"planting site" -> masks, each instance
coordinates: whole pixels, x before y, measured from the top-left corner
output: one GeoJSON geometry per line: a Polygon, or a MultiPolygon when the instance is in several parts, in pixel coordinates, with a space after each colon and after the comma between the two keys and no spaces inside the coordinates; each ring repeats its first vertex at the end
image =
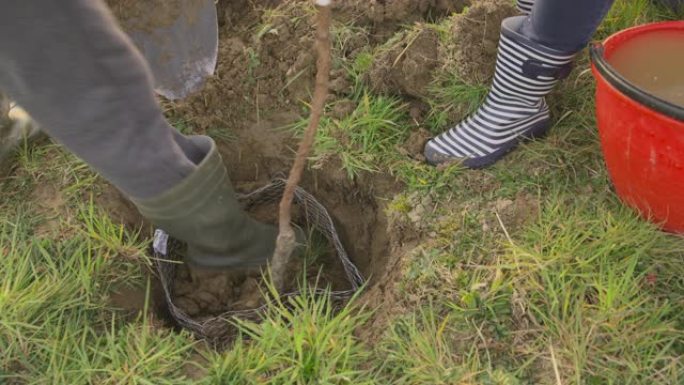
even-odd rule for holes
{"type": "MultiPolygon", "coordinates": [[[[612,186],[599,143],[594,99],[595,85],[587,50],[579,51],[571,72],[546,97],[553,123],[545,138],[525,142],[492,167],[472,171],[456,161],[430,166],[423,155],[426,142],[469,116],[484,102],[494,78],[502,20],[520,14],[513,0],[332,0],[330,91],[300,186],[327,211],[332,225],[295,200],[293,218],[304,241],[288,263],[285,292],[292,295],[280,297],[260,267],[197,276],[183,261],[182,245],[171,242],[167,257],[153,253],[154,227],[125,195],[55,141],[44,136],[23,142],[1,169],[0,195],[0,384],[452,384],[456,385],[571,384],[684,384],[684,242],[680,235],[664,232],[622,203],[612,186]],[[211,328],[187,328],[178,318],[198,324],[210,322],[211,328]],[[160,265],[173,271],[160,280],[160,265]],[[335,240],[340,244],[351,266],[341,256],[335,240]],[[359,288],[354,281],[356,272],[363,281],[359,288]]],[[[159,99],[166,118],[181,134],[213,137],[234,187],[251,218],[277,226],[278,200],[249,200],[249,194],[288,176],[309,118],[316,73],[315,37],[317,8],[308,0],[218,0],[219,47],[215,72],[198,91],[181,100],[159,99]]],[[[617,0],[591,41],[600,41],[619,31],[642,23],[682,19],[684,14],[646,0],[617,0]]],[[[123,30],[134,27],[137,14],[174,6],[175,1],[106,0],[123,30]]],[[[156,27],[168,23],[160,15],[156,27]]]]}

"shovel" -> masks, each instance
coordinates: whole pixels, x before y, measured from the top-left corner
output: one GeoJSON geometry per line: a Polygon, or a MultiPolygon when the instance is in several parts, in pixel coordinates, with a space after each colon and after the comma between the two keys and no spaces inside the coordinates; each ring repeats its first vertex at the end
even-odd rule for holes
{"type": "Polygon", "coordinates": [[[154,76],[155,92],[171,100],[181,99],[202,87],[205,79],[213,74],[217,63],[218,45],[218,24],[215,0],[177,0],[168,2],[161,7],[156,0],[138,0],[139,4],[134,5],[140,9],[132,20],[126,20],[121,24],[146,59],[154,76]]]}

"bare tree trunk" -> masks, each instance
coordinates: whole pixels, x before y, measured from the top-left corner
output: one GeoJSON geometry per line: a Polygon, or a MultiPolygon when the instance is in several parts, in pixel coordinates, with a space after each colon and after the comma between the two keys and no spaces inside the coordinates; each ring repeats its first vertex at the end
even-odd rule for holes
{"type": "Polygon", "coordinates": [[[292,253],[296,245],[296,236],[291,224],[292,216],[291,212],[295,189],[300,181],[308,158],[315,139],[317,129],[322,115],[329,90],[329,76],[331,64],[331,48],[330,37],[331,9],[329,0],[317,0],[318,18],[316,34],[317,68],[313,98],[309,123],[298,149],[294,163],[290,172],[279,208],[279,233],[274,254],[271,263],[271,277],[276,290],[283,292],[285,284],[286,270],[292,253]]]}

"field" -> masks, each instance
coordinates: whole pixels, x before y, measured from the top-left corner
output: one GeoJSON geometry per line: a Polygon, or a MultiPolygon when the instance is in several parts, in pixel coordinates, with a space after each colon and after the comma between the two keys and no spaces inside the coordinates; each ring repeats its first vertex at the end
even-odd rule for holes
{"type": "MultiPolygon", "coordinates": [[[[332,92],[303,184],[332,213],[351,258],[369,280],[367,286],[341,310],[328,299],[306,292],[287,303],[271,303],[263,323],[234,321],[237,338],[218,348],[173,325],[165,311],[149,250],[153,230],[123,195],[60,146],[47,140],[22,145],[0,185],[0,384],[452,384],[456,385],[573,384],[683,384],[684,376],[684,239],[662,232],[622,205],[612,190],[601,154],[594,115],[593,83],[587,52],[580,53],[573,73],[559,85],[549,99],[555,122],[548,138],[526,144],[492,168],[472,172],[457,165],[433,168],[421,160],[422,142],[467,115],[485,97],[492,73],[501,19],[517,13],[509,0],[382,1],[348,0],[334,8],[332,92]]],[[[314,73],[312,8],[310,1],[220,0],[221,38],[218,70],[202,91],[181,103],[162,102],[170,122],[182,132],[208,134],[218,141],[236,188],[246,193],[287,172],[307,118],[314,73]]],[[[683,18],[646,0],[618,0],[594,38],[600,40],[616,31],[645,22],[683,18]]]]}

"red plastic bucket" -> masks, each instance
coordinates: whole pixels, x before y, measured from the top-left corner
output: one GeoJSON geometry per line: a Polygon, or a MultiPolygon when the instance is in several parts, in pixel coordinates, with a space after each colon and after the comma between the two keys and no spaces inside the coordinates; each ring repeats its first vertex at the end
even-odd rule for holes
{"type": "Polygon", "coordinates": [[[636,87],[619,74],[610,64],[610,57],[633,38],[654,32],[670,31],[684,35],[684,21],[676,21],[643,25],[619,32],[591,48],[592,70],[597,81],[596,98],[596,112],[601,144],[607,167],[618,196],[628,205],[637,209],[642,215],[668,231],[684,233],[684,108],[658,98],[636,87]]]}

